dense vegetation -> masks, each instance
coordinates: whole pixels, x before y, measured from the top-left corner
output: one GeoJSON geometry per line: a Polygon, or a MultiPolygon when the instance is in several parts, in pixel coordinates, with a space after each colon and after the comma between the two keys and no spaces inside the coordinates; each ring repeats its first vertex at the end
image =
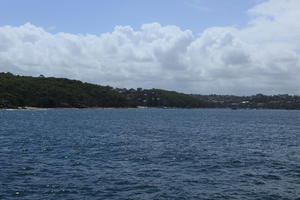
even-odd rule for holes
{"type": "Polygon", "coordinates": [[[271,96],[261,94],[257,94],[252,96],[244,96],[222,95],[192,95],[205,102],[208,107],[215,108],[222,108],[243,109],[300,109],[300,96],[294,95],[283,94],[275,95],[269,95],[271,96]]]}
{"type": "Polygon", "coordinates": [[[158,89],[147,89],[143,90],[142,88],[138,88],[137,90],[133,89],[128,89],[130,90],[117,88],[112,90],[116,91],[125,96],[129,99],[133,101],[135,105],[139,106],[154,107],[170,107],[191,108],[195,108],[206,107],[206,104],[201,100],[193,96],[173,91],[169,91],[158,89]]]}
{"type": "Polygon", "coordinates": [[[60,107],[75,107],[79,108],[90,107],[125,107],[132,106],[131,102],[121,95],[104,87],[87,83],[83,83],[79,81],[60,78],[46,78],[42,76],[38,77],[16,76],[9,73],[0,73],[0,107],[7,107],[12,108],[29,106],[30,107],[45,107],[49,108],[60,107]]]}
{"type": "Polygon", "coordinates": [[[117,89],[107,86],[106,87],[62,78],[46,78],[42,76],[38,77],[21,76],[17,76],[10,73],[0,73],[0,108],[36,107],[50,108],[61,107],[74,107],[78,108],[93,107],[135,107],[139,106],[156,107],[179,107],[188,108],[203,107],[204,105],[202,101],[192,96],[180,93],[169,91],[153,89],[151,90],[117,89]]]}
{"type": "Polygon", "coordinates": [[[156,89],[145,89],[139,88],[135,89],[117,88],[113,88],[109,86],[100,86],[75,80],[71,80],[63,78],[46,78],[43,76],[38,77],[20,76],[14,75],[10,73],[0,73],[0,108],[40,107],[45,108],[57,108],[61,107],[66,108],[107,107],[136,107],[140,106],[151,107],[158,107],[197,108],[210,108],[255,109],[259,108],[268,109],[300,109],[300,97],[288,95],[274,95],[270,96],[259,94],[252,96],[213,95],[189,95],[172,91],[156,89]]]}

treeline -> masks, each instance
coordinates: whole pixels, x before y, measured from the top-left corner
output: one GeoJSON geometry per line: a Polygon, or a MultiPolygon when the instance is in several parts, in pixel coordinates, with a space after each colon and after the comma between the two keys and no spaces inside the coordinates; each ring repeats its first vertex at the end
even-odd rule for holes
{"type": "Polygon", "coordinates": [[[269,95],[258,94],[250,96],[244,96],[222,95],[192,95],[195,97],[205,102],[208,107],[213,108],[221,108],[244,109],[300,109],[300,96],[294,95],[283,94],[275,95],[269,95]]]}
{"type": "Polygon", "coordinates": [[[95,85],[78,81],[61,78],[46,78],[42,76],[38,77],[20,76],[16,76],[10,73],[0,73],[0,107],[5,108],[30,107],[37,107],[50,108],[63,107],[67,108],[72,107],[80,108],[91,107],[124,107],[133,106],[131,101],[130,101],[123,96],[102,86],[95,85]]]}
{"type": "Polygon", "coordinates": [[[155,107],[173,107],[192,108],[203,107],[204,105],[203,101],[195,97],[188,95],[171,91],[152,89],[153,90],[131,89],[117,89],[107,86],[100,86],[75,80],[71,80],[63,78],[46,78],[41,75],[40,77],[20,76],[9,73],[0,73],[0,108],[40,107],[43,108],[74,108],[101,107],[136,107],[140,106],[155,107]]]}
{"type": "Polygon", "coordinates": [[[0,108],[15,108],[30,107],[53,108],[72,108],[107,107],[118,107],[122,108],[129,107],[140,107],[138,106],[149,107],[176,108],[221,108],[244,109],[300,109],[300,96],[282,94],[284,95],[275,95],[269,96],[261,94],[250,96],[214,95],[190,95],[176,92],[157,89],[148,89],[136,88],[138,89],[115,88],[108,86],[102,86],[69,79],[51,77],[47,78],[43,76],[35,77],[14,75],[10,73],[0,73],[0,108]]]}
{"type": "Polygon", "coordinates": [[[125,88],[122,89],[118,88],[111,88],[112,90],[117,92],[122,95],[126,96],[126,98],[131,100],[134,104],[138,106],[153,107],[166,107],[193,108],[200,108],[207,107],[207,104],[203,101],[191,95],[180,93],[173,91],[169,91],[158,89],[144,89],[140,88],[134,89],[129,89],[129,90],[125,88]]]}

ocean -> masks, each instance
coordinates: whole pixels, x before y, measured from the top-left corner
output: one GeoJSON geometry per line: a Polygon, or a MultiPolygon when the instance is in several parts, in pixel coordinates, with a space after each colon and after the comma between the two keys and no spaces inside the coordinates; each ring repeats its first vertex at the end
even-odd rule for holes
{"type": "Polygon", "coordinates": [[[219,109],[49,109],[45,110],[0,110],[0,200],[98,200],[141,199],[174,200],[178,199],[232,200],[236,199],[251,200],[257,199],[266,200],[300,200],[300,111],[274,110],[241,110],[219,109]]]}

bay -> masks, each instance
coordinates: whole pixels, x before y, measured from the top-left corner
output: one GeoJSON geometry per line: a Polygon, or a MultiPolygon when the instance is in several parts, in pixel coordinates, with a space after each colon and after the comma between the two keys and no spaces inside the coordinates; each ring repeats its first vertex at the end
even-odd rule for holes
{"type": "Polygon", "coordinates": [[[10,200],[15,199],[35,200],[46,199],[73,199],[77,200],[89,199],[204,199],[300,199],[300,111],[274,110],[240,110],[218,109],[50,109],[46,110],[0,110],[0,199],[10,200]]]}

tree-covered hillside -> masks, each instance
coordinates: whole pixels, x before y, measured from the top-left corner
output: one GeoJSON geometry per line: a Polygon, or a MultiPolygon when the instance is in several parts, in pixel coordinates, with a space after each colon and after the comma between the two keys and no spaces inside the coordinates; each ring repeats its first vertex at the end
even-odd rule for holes
{"type": "Polygon", "coordinates": [[[250,96],[244,96],[222,95],[192,95],[195,97],[205,102],[208,107],[215,108],[222,108],[243,109],[296,109],[300,110],[300,96],[294,95],[283,94],[273,95],[269,95],[257,94],[250,96]]]}
{"type": "Polygon", "coordinates": [[[139,88],[135,89],[117,88],[113,88],[109,86],[103,86],[62,78],[45,78],[44,76],[36,77],[14,75],[10,73],[0,73],[0,108],[40,107],[43,108],[76,108],[99,107],[136,107],[140,106],[151,107],[186,108],[221,108],[244,109],[300,109],[300,96],[283,94],[284,95],[272,95],[270,96],[259,94],[252,96],[213,95],[191,95],[170,91],[158,89],[145,89],[139,88]]]}
{"type": "Polygon", "coordinates": [[[38,77],[21,76],[17,76],[10,73],[0,73],[0,108],[36,107],[48,108],[67,107],[83,108],[88,107],[135,107],[139,106],[156,107],[170,107],[193,108],[204,107],[203,101],[193,96],[181,93],[170,91],[155,89],[150,90],[136,89],[119,89],[106,86],[106,87],[63,78],[46,78],[42,76],[38,77]]]}
{"type": "Polygon", "coordinates": [[[132,106],[132,103],[123,96],[105,87],[62,78],[46,78],[42,76],[38,77],[16,76],[10,73],[0,73],[0,107],[9,107],[11,108],[28,106],[33,107],[45,107],[49,108],[60,107],[75,107],[79,108],[90,107],[125,107],[132,106]]]}
{"type": "Polygon", "coordinates": [[[116,88],[114,90],[132,100],[135,104],[139,106],[156,107],[166,107],[193,108],[197,108],[206,107],[206,104],[201,100],[193,96],[173,91],[170,91],[158,89],[146,89],[138,88],[137,90],[133,89],[120,89],[116,88]]]}

